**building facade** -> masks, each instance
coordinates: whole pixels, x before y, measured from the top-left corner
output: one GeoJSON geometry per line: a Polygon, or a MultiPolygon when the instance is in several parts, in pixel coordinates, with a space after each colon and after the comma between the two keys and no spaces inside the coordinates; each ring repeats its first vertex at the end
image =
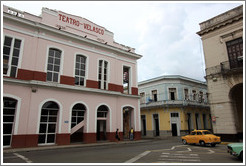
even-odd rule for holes
{"type": "Polygon", "coordinates": [[[229,138],[242,139],[243,131],[243,67],[243,6],[240,6],[221,14],[201,23],[200,24],[200,31],[196,34],[200,35],[202,40],[206,66],[206,78],[208,85],[208,89],[211,112],[213,119],[213,130],[216,134],[220,135],[225,139],[229,138]]]}
{"type": "Polygon", "coordinates": [[[15,148],[55,144],[60,145],[70,144],[72,142],[78,142],[91,143],[103,140],[115,141],[115,132],[118,128],[121,140],[128,137],[130,128],[133,127],[135,139],[141,139],[140,122],[140,111],[137,80],[137,62],[142,56],[135,53],[135,49],[115,42],[113,33],[102,27],[84,18],[65,13],[60,11],[43,8],[41,16],[36,16],[7,6],[3,6],[3,100],[3,146],[15,148]]]}
{"type": "Polygon", "coordinates": [[[140,82],[139,85],[139,93],[141,97],[140,101],[141,115],[142,137],[151,137],[180,136],[186,134],[195,129],[206,129],[211,130],[211,118],[210,111],[207,98],[207,86],[205,82],[203,82],[185,77],[176,75],[172,75],[168,76],[163,76],[140,82]]]}

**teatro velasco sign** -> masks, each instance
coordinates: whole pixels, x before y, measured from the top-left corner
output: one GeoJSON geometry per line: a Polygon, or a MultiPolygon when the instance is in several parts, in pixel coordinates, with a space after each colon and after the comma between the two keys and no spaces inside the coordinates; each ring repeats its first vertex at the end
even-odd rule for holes
{"type": "Polygon", "coordinates": [[[77,16],[65,13],[61,11],[52,10],[47,8],[43,8],[42,11],[42,23],[51,26],[53,26],[61,30],[69,32],[80,36],[94,40],[111,45],[115,44],[113,38],[114,34],[103,27],[96,24],[84,18],[77,16]]]}

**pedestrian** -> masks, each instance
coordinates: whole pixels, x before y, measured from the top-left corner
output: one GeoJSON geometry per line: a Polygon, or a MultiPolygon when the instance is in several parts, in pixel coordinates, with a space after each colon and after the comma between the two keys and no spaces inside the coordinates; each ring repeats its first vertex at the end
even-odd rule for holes
{"type": "Polygon", "coordinates": [[[117,140],[117,142],[120,141],[119,133],[119,129],[117,128],[115,137],[117,140]]]}
{"type": "Polygon", "coordinates": [[[134,136],[134,131],[132,127],[130,130],[130,140],[133,140],[134,136]]]}

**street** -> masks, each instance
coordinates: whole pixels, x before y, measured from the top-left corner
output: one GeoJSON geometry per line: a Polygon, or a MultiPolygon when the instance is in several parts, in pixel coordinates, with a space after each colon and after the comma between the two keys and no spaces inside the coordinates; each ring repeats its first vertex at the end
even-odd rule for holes
{"type": "Polygon", "coordinates": [[[243,163],[241,161],[227,153],[227,149],[226,145],[218,145],[215,147],[206,146],[208,147],[203,147],[196,145],[183,145],[178,137],[173,139],[163,140],[148,140],[140,142],[136,141],[127,143],[113,143],[108,145],[94,146],[84,146],[78,147],[57,149],[57,148],[46,150],[22,151],[3,153],[3,163],[243,163]]]}

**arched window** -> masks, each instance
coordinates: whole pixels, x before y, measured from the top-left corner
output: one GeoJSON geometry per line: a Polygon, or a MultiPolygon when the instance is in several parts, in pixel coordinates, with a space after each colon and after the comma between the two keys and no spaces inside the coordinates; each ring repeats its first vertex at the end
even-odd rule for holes
{"type": "Polygon", "coordinates": [[[56,126],[57,122],[57,117],[59,109],[59,107],[55,102],[49,101],[44,104],[41,111],[40,123],[39,134],[38,143],[40,144],[55,143],[56,126]]]}
{"type": "Polygon", "coordinates": [[[47,81],[56,82],[58,82],[60,74],[60,70],[61,56],[61,51],[57,49],[51,48],[50,47],[49,51],[47,67],[47,81]]]}
{"type": "Polygon", "coordinates": [[[85,84],[86,67],[86,57],[82,55],[76,55],[75,73],[75,85],[77,85],[84,86],[85,84]]]}
{"type": "Polygon", "coordinates": [[[86,110],[86,107],[82,104],[76,104],[72,109],[71,125],[71,129],[72,128],[82,121],[84,120],[84,114],[86,110]]]}
{"type": "Polygon", "coordinates": [[[3,100],[3,146],[10,146],[12,138],[14,122],[15,116],[16,107],[17,103],[17,100],[10,98],[4,97],[3,100]]]}
{"type": "Polygon", "coordinates": [[[99,107],[97,111],[97,117],[100,118],[106,118],[107,116],[108,111],[108,107],[104,105],[103,105],[99,107]]]}

